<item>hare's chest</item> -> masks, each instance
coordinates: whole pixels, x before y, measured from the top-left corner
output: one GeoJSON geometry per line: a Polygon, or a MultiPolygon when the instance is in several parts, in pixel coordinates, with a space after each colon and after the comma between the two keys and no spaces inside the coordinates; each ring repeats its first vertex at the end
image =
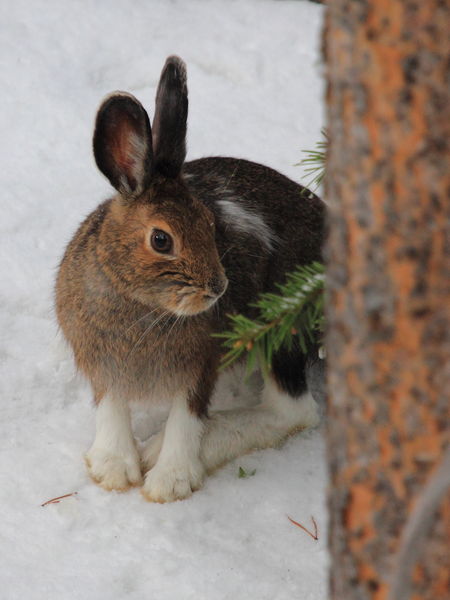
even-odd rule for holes
{"type": "Polygon", "coordinates": [[[197,380],[203,367],[203,363],[208,360],[206,344],[198,332],[187,332],[175,323],[168,322],[160,327],[140,327],[138,332],[127,340],[125,351],[122,355],[124,380],[128,388],[133,390],[133,395],[140,398],[149,396],[163,402],[182,390],[188,390],[192,388],[197,380]]]}

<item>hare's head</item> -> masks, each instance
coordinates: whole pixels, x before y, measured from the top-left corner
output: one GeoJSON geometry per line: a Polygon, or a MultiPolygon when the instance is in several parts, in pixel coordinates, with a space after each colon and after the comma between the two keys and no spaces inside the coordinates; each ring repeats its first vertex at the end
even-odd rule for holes
{"type": "Polygon", "coordinates": [[[208,309],[225,292],[227,280],[217,252],[214,227],[214,216],[200,200],[191,196],[181,174],[186,152],[186,130],[188,103],[185,65],[181,59],[173,56],[168,58],[162,72],[157,92],[155,114],[152,127],[144,107],[132,95],[120,92],[113,93],[104,100],[98,111],[94,136],[94,155],[99,168],[120,194],[112,202],[108,222],[102,233],[102,262],[109,274],[128,295],[144,303],[158,306],[179,315],[193,315],[208,309]]]}

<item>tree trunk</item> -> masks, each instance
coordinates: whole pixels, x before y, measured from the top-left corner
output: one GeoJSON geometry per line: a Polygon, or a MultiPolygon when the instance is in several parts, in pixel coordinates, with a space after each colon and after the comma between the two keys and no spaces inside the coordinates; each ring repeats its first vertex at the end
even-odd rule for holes
{"type": "Polygon", "coordinates": [[[450,525],[449,476],[443,462],[449,439],[450,359],[450,7],[449,0],[334,0],[328,4],[324,40],[328,90],[327,94],[330,146],[327,167],[326,197],[330,206],[330,233],[328,247],[328,309],[329,407],[328,426],[330,473],[330,496],[331,598],[340,600],[391,599],[437,600],[449,597],[449,531],[450,525]]]}

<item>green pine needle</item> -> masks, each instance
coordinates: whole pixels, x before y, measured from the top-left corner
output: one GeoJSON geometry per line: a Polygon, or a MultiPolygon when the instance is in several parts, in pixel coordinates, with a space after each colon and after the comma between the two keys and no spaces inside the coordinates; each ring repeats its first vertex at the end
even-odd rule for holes
{"type": "MultiPolygon", "coordinates": [[[[309,345],[320,342],[321,335],[324,329],[324,266],[316,262],[310,265],[298,267],[294,272],[287,275],[286,283],[278,286],[280,294],[268,293],[261,295],[259,301],[254,305],[259,311],[258,318],[252,320],[242,315],[230,315],[230,329],[215,336],[224,339],[223,345],[226,351],[220,363],[223,370],[245,355],[247,359],[247,373],[250,374],[258,362],[265,375],[270,370],[273,356],[282,346],[290,349],[296,336],[302,351],[306,353],[309,345]]],[[[314,190],[322,184],[325,174],[325,165],[328,142],[327,130],[322,129],[323,140],[317,142],[315,150],[303,150],[308,156],[297,164],[303,167],[306,174],[313,177],[301,193],[306,195],[311,193],[308,188],[314,185],[314,190]]]]}
{"type": "MultiPolygon", "coordinates": [[[[304,172],[309,179],[304,188],[314,187],[313,191],[315,191],[323,182],[325,176],[326,158],[328,143],[328,135],[326,130],[323,128],[321,132],[325,139],[316,143],[316,150],[301,150],[308,156],[295,165],[303,167],[304,172]]],[[[308,190],[307,190],[301,193],[308,193],[308,190]]]]}
{"type": "Polygon", "coordinates": [[[310,265],[297,267],[295,271],[288,275],[285,283],[278,286],[281,294],[268,293],[262,294],[259,300],[254,306],[259,309],[259,317],[254,321],[242,315],[230,315],[231,329],[215,336],[224,339],[223,345],[228,350],[223,357],[221,365],[224,369],[232,364],[246,353],[247,357],[247,369],[250,374],[258,361],[264,371],[270,370],[273,356],[282,346],[291,347],[294,336],[298,339],[302,351],[306,353],[308,344],[317,342],[323,327],[323,304],[324,266],[316,262],[310,265]]]}

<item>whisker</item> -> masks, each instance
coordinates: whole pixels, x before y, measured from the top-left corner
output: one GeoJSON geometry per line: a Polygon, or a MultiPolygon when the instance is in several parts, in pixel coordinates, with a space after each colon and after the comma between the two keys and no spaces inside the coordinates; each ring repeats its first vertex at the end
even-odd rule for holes
{"type": "Polygon", "coordinates": [[[154,340],[154,345],[156,346],[160,341],[163,335],[167,334],[165,333],[163,328],[160,328],[158,331],[154,340]]]}
{"type": "Polygon", "coordinates": [[[157,307],[152,310],[146,313],[134,322],[126,329],[125,333],[126,333],[141,321],[148,317],[159,309],[159,307],[157,307]]]}
{"type": "Polygon", "coordinates": [[[235,247],[232,244],[222,255],[219,260],[222,261],[222,260],[227,253],[235,247]]]}
{"type": "Polygon", "coordinates": [[[265,257],[265,255],[258,255],[246,252],[245,255],[249,257],[260,259],[265,257]]]}
{"type": "Polygon", "coordinates": [[[167,338],[171,337],[170,336],[170,334],[174,328],[178,323],[178,322],[184,318],[184,315],[178,315],[176,319],[170,328],[167,334],[167,338]]]}
{"type": "Polygon", "coordinates": [[[230,177],[227,181],[225,185],[220,191],[222,193],[228,191],[228,187],[234,177],[239,166],[238,164],[233,171],[230,177]]]}
{"type": "Polygon", "coordinates": [[[166,350],[167,344],[169,340],[171,332],[178,323],[180,320],[184,320],[186,316],[182,315],[178,315],[174,322],[170,328],[166,335],[166,339],[164,347],[164,351],[166,350]]]}
{"type": "Polygon", "coordinates": [[[141,335],[136,343],[130,351],[127,357],[125,362],[128,362],[134,352],[144,339],[151,330],[160,323],[161,320],[167,316],[171,312],[168,310],[166,310],[145,329],[142,335],[141,335]]]}

